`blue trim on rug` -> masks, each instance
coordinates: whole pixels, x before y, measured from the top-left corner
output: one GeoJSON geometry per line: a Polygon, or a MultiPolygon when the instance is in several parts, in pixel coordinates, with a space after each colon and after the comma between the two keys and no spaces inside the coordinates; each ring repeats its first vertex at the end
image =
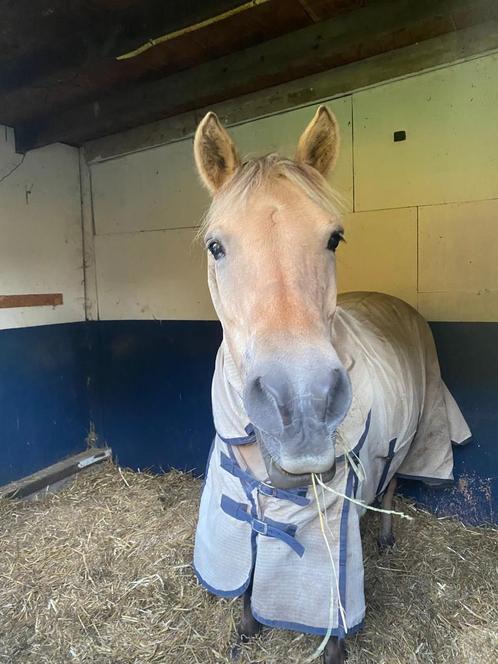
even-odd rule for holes
{"type": "Polygon", "coordinates": [[[196,568],[194,564],[191,564],[195,575],[200,584],[208,591],[213,594],[220,597],[227,598],[234,598],[239,597],[245,593],[250,584],[252,574],[250,575],[247,581],[241,586],[237,589],[232,591],[225,591],[215,588],[205,581],[201,575],[196,568]]]}
{"type": "Polygon", "coordinates": [[[247,487],[252,493],[255,489],[262,495],[292,502],[300,506],[307,506],[311,501],[303,493],[304,489],[279,489],[259,480],[248,471],[243,470],[234,458],[228,456],[221,451],[220,454],[220,467],[233,476],[246,483],[247,487]]]}
{"type": "MultiPolygon", "coordinates": [[[[344,611],[347,616],[346,588],[347,584],[347,541],[349,521],[349,513],[351,504],[349,500],[344,499],[341,517],[340,526],[339,549],[339,595],[344,611]]],[[[350,469],[348,475],[345,493],[345,496],[352,497],[355,473],[350,469]]],[[[338,609],[338,629],[342,631],[343,638],[346,632],[341,613],[338,609]]]]}
{"type": "Polygon", "coordinates": [[[388,449],[388,453],[386,457],[385,456],[386,461],[379,481],[375,495],[377,496],[384,491],[385,487],[385,483],[393,460],[395,455],[395,449],[397,438],[395,438],[389,441],[388,449]]]}
{"type": "MultiPolygon", "coordinates": [[[[266,619],[255,611],[251,605],[251,610],[254,617],[257,621],[268,627],[289,630],[319,636],[323,636],[328,633],[328,627],[324,628],[319,628],[299,623],[266,619]]],[[[362,621],[349,628],[347,634],[349,636],[358,632],[363,628],[364,622],[364,618],[362,621]]],[[[343,628],[333,628],[331,632],[331,636],[337,636],[340,638],[344,638],[344,632],[343,628]]]]}
{"type": "Polygon", "coordinates": [[[370,426],[371,420],[371,409],[367,416],[365,423],[365,427],[363,432],[356,446],[351,451],[358,456],[367,438],[370,426]]]}
{"type": "Polygon", "coordinates": [[[225,443],[230,445],[241,446],[248,444],[252,444],[256,442],[256,435],[254,434],[246,437],[232,438],[226,438],[222,436],[217,432],[218,437],[225,443]]]}
{"type": "Polygon", "coordinates": [[[252,530],[257,535],[278,539],[289,546],[299,557],[303,557],[305,550],[303,546],[295,537],[297,527],[293,524],[287,524],[275,521],[267,517],[253,517],[247,510],[248,506],[244,503],[240,503],[222,493],[220,507],[224,513],[239,521],[247,523],[251,526],[252,530]]]}

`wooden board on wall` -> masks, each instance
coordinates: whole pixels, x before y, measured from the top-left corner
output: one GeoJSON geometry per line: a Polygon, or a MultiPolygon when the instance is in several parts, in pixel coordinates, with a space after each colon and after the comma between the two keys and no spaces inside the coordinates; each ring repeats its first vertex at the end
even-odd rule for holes
{"type": "Polygon", "coordinates": [[[432,320],[485,321],[498,321],[498,200],[471,202],[423,207],[419,208],[419,301],[421,313],[432,320]]]}
{"type": "Polygon", "coordinates": [[[340,245],[336,253],[336,264],[339,292],[356,291],[373,291],[390,293],[417,307],[417,208],[408,208],[347,214],[344,219],[346,243],[340,245]]]}
{"type": "Polygon", "coordinates": [[[101,319],[135,319],[210,320],[216,318],[211,302],[207,284],[206,252],[191,229],[179,229],[108,235],[96,237],[97,278],[99,299],[99,314],[101,319]]]}
{"type": "Polygon", "coordinates": [[[63,304],[63,293],[50,293],[44,294],[38,293],[36,294],[1,295],[0,296],[0,309],[45,306],[59,306],[63,304]]]}
{"type": "Polygon", "coordinates": [[[498,125],[497,119],[498,97],[498,53],[410,78],[385,84],[353,95],[354,121],[355,211],[493,198],[498,197],[498,125]],[[394,143],[393,132],[402,130],[406,131],[406,140],[394,143]]]}

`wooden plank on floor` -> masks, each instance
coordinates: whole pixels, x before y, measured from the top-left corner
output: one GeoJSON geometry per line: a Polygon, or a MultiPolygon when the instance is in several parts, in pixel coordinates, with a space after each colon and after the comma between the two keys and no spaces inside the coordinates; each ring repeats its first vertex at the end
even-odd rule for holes
{"type": "Polygon", "coordinates": [[[111,448],[90,448],[84,452],[70,457],[57,463],[47,467],[31,475],[0,487],[0,499],[25,498],[78,473],[85,468],[110,458],[112,453],[111,448]]]}

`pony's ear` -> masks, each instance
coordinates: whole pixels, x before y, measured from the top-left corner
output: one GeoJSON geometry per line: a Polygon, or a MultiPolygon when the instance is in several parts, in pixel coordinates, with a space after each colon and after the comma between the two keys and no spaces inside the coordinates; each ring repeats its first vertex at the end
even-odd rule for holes
{"type": "Polygon", "coordinates": [[[194,152],[197,168],[202,181],[209,191],[214,194],[230,179],[240,164],[240,159],[235,146],[230,136],[220,123],[215,113],[209,111],[197,128],[194,141],[194,152]]]}
{"type": "Polygon", "coordinates": [[[325,106],[321,105],[318,109],[313,118],[301,136],[298,145],[295,160],[299,162],[307,164],[313,167],[317,170],[324,176],[335,166],[339,152],[340,138],[338,124],[334,114],[325,106]]]}

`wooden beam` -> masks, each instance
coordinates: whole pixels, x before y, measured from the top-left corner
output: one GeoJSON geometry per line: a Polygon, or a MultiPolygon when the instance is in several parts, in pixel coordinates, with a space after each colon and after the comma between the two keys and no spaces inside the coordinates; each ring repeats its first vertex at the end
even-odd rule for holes
{"type": "Polygon", "coordinates": [[[49,294],[34,294],[12,295],[0,295],[0,308],[17,308],[43,306],[57,306],[63,304],[63,293],[51,293],[49,294]]]}
{"type": "Polygon", "coordinates": [[[18,150],[22,151],[57,141],[78,145],[87,140],[209,105],[310,74],[364,59],[453,31],[455,25],[475,24],[484,16],[498,15],[498,4],[493,0],[413,0],[385,0],[298,31],[164,79],[142,84],[134,88],[46,118],[43,122],[33,123],[17,127],[16,137],[18,150]]]}
{"type": "Polygon", "coordinates": [[[119,155],[180,140],[192,136],[200,119],[207,110],[214,110],[228,127],[257,118],[281,112],[297,107],[341,96],[386,81],[441,67],[498,50],[498,20],[457,31],[344,66],[205,107],[115,134],[89,141],[84,145],[87,162],[103,160],[119,155]]]}

